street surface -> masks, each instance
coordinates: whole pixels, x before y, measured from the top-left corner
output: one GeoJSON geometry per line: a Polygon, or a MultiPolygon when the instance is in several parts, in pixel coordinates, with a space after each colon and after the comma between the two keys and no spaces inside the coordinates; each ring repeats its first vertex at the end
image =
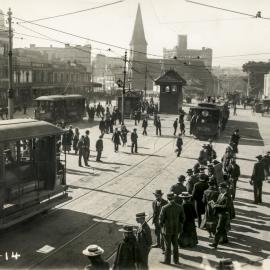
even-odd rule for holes
{"type": "MultiPolygon", "coordinates": [[[[70,200],[45,214],[39,215],[0,234],[0,254],[17,252],[21,255],[19,259],[0,257],[0,269],[81,269],[89,263],[87,258],[80,253],[88,244],[99,244],[105,251],[104,257],[112,261],[118,243],[122,236],[118,229],[124,224],[131,224],[136,225],[135,216],[137,212],[145,211],[151,224],[153,192],[157,189],[162,189],[165,195],[173,183],[177,182],[177,176],[185,173],[187,169],[192,167],[204,142],[196,140],[189,136],[189,122],[186,122],[186,133],[182,155],[179,159],[174,152],[176,139],[173,135],[172,123],[177,116],[161,115],[162,125],[162,137],[156,137],[152,119],[149,121],[148,136],[142,136],[141,124],[137,126],[139,136],[138,147],[138,154],[130,155],[130,133],[128,137],[128,145],[124,147],[120,146],[119,152],[115,153],[110,133],[104,136],[104,149],[102,156],[103,163],[95,163],[95,143],[100,133],[98,129],[98,121],[91,125],[87,121],[72,125],[81,129],[81,135],[88,127],[90,131],[91,149],[90,167],[78,167],[78,157],[72,153],[67,156],[67,181],[69,189],[70,200]],[[36,252],[46,245],[55,249],[47,253],[36,252]]],[[[236,217],[232,222],[232,230],[228,233],[230,244],[220,245],[216,251],[208,247],[209,241],[207,232],[197,228],[199,243],[196,248],[180,250],[180,261],[185,269],[201,269],[206,266],[205,261],[214,267],[221,258],[229,258],[240,263],[246,270],[262,265],[262,261],[270,255],[270,199],[270,183],[265,182],[263,188],[263,205],[253,205],[253,190],[249,182],[256,155],[265,153],[270,147],[270,118],[252,114],[250,110],[239,109],[236,116],[231,116],[226,129],[219,140],[213,144],[220,160],[230,136],[235,128],[239,128],[241,137],[237,162],[240,166],[241,172],[235,201],[236,217]]],[[[165,266],[159,263],[164,259],[160,249],[152,249],[150,253],[150,269],[171,269],[175,266],[165,266]]],[[[134,121],[126,120],[127,127],[131,132],[134,127],[134,121]]]]}

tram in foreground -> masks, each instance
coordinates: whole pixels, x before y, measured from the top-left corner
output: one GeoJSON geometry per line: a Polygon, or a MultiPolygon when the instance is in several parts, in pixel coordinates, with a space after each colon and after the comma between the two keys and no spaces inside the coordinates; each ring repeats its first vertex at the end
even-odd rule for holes
{"type": "Polygon", "coordinates": [[[67,194],[66,175],[66,158],[60,161],[60,154],[57,150],[56,143],[59,138],[65,131],[47,122],[30,119],[16,119],[12,120],[0,121],[0,217],[0,229],[4,229],[40,213],[44,212],[57,205],[69,199],[67,194]]]}
{"type": "Polygon", "coordinates": [[[200,138],[218,138],[220,135],[222,130],[224,130],[228,120],[230,111],[227,104],[209,103],[199,103],[198,106],[194,107],[190,109],[190,133],[194,135],[195,137],[200,138]]]}
{"type": "Polygon", "coordinates": [[[67,123],[74,122],[82,120],[85,115],[85,98],[81,95],[51,95],[47,96],[41,96],[35,99],[36,104],[35,115],[35,119],[42,120],[54,123],[58,123],[63,122],[67,123]]]}

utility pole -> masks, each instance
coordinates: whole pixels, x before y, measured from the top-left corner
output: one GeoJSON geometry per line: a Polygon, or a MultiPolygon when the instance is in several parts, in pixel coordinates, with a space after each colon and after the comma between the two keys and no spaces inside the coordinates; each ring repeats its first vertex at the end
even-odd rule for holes
{"type": "Polygon", "coordinates": [[[8,28],[9,26],[8,34],[9,38],[8,55],[8,71],[9,79],[8,98],[8,115],[9,119],[13,119],[14,105],[14,100],[13,81],[13,73],[12,54],[13,37],[12,26],[12,13],[10,7],[8,13],[8,28]]]}
{"type": "Polygon", "coordinates": [[[127,51],[125,51],[124,62],[124,69],[123,73],[124,73],[123,83],[122,98],[122,122],[124,125],[124,106],[125,102],[124,104],[125,92],[126,76],[126,69],[127,55],[127,51]]]}
{"type": "Polygon", "coordinates": [[[148,72],[147,68],[147,64],[146,63],[145,70],[145,88],[144,86],[145,94],[145,99],[146,101],[147,87],[147,72],[148,72]]]}

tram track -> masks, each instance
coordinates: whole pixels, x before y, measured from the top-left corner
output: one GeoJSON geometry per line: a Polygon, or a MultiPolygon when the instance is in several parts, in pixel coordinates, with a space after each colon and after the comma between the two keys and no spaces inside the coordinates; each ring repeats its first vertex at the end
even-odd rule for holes
{"type": "MultiPolygon", "coordinates": [[[[162,171],[172,165],[178,158],[174,156],[173,158],[170,158],[170,160],[152,176],[147,178],[148,181],[145,184],[126,200],[117,207],[113,209],[108,213],[102,217],[99,218],[103,219],[109,219],[110,216],[114,214],[123,207],[129,202],[133,199],[144,189],[154,181],[155,181],[162,171]]],[[[69,245],[93,229],[101,223],[96,221],[91,225],[83,230],[71,239],[67,241],[50,253],[37,262],[30,266],[28,269],[33,269],[38,266],[69,245]]],[[[136,168],[146,160],[152,156],[150,155],[139,162],[130,168],[129,168],[120,174],[114,177],[102,184],[88,192],[67,203],[66,205],[78,200],[79,200],[93,192],[99,192],[99,189],[121,177],[123,175],[136,168]]],[[[189,147],[195,143],[195,139],[192,138],[187,142],[185,147],[183,153],[187,151],[189,147]]],[[[157,153],[171,144],[174,139],[173,139],[152,153],[153,154],[157,153]]],[[[110,259],[114,254],[116,250],[112,250],[114,251],[109,255],[107,259],[110,259]]],[[[62,205],[61,208],[54,210],[54,212],[61,209],[64,205],[62,205]]],[[[151,220],[152,216],[150,216],[148,220],[151,220]]]]}

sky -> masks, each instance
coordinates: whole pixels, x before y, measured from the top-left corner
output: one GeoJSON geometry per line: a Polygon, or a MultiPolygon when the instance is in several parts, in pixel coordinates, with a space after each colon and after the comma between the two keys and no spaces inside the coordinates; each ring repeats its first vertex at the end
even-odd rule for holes
{"type": "MultiPolygon", "coordinates": [[[[14,19],[13,27],[16,32],[14,40],[14,47],[28,47],[32,43],[38,46],[64,46],[57,42],[24,36],[21,34],[28,34],[38,37],[40,33],[49,37],[65,43],[84,45],[90,43],[93,48],[93,54],[102,53],[111,56],[120,56],[124,54],[123,50],[90,41],[95,40],[128,48],[132,33],[138,4],[140,1],[146,38],[148,43],[148,53],[162,56],[163,48],[173,48],[177,42],[177,35],[182,34],[188,35],[188,49],[199,49],[203,47],[213,48],[213,65],[240,67],[248,61],[268,61],[270,57],[270,20],[257,19],[242,15],[222,11],[189,3],[184,0],[126,0],[117,4],[77,14],[36,22],[39,24],[58,29],[84,37],[78,38],[52,31],[29,23],[17,24],[20,20],[14,19]],[[27,27],[39,33],[35,33],[23,27],[27,27]],[[247,54],[261,54],[259,55],[245,55],[247,54]],[[110,47],[111,52],[107,52],[110,47]]],[[[1,0],[0,7],[5,14],[10,6],[15,17],[26,20],[31,20],[94,7],[113,2],[118,0],[6,0],[1,0]]],[[[270,0],[196,0],[194,1],[256,15],[257,11],[262,11],[262,16],[270,18],[270,0]]]]}

